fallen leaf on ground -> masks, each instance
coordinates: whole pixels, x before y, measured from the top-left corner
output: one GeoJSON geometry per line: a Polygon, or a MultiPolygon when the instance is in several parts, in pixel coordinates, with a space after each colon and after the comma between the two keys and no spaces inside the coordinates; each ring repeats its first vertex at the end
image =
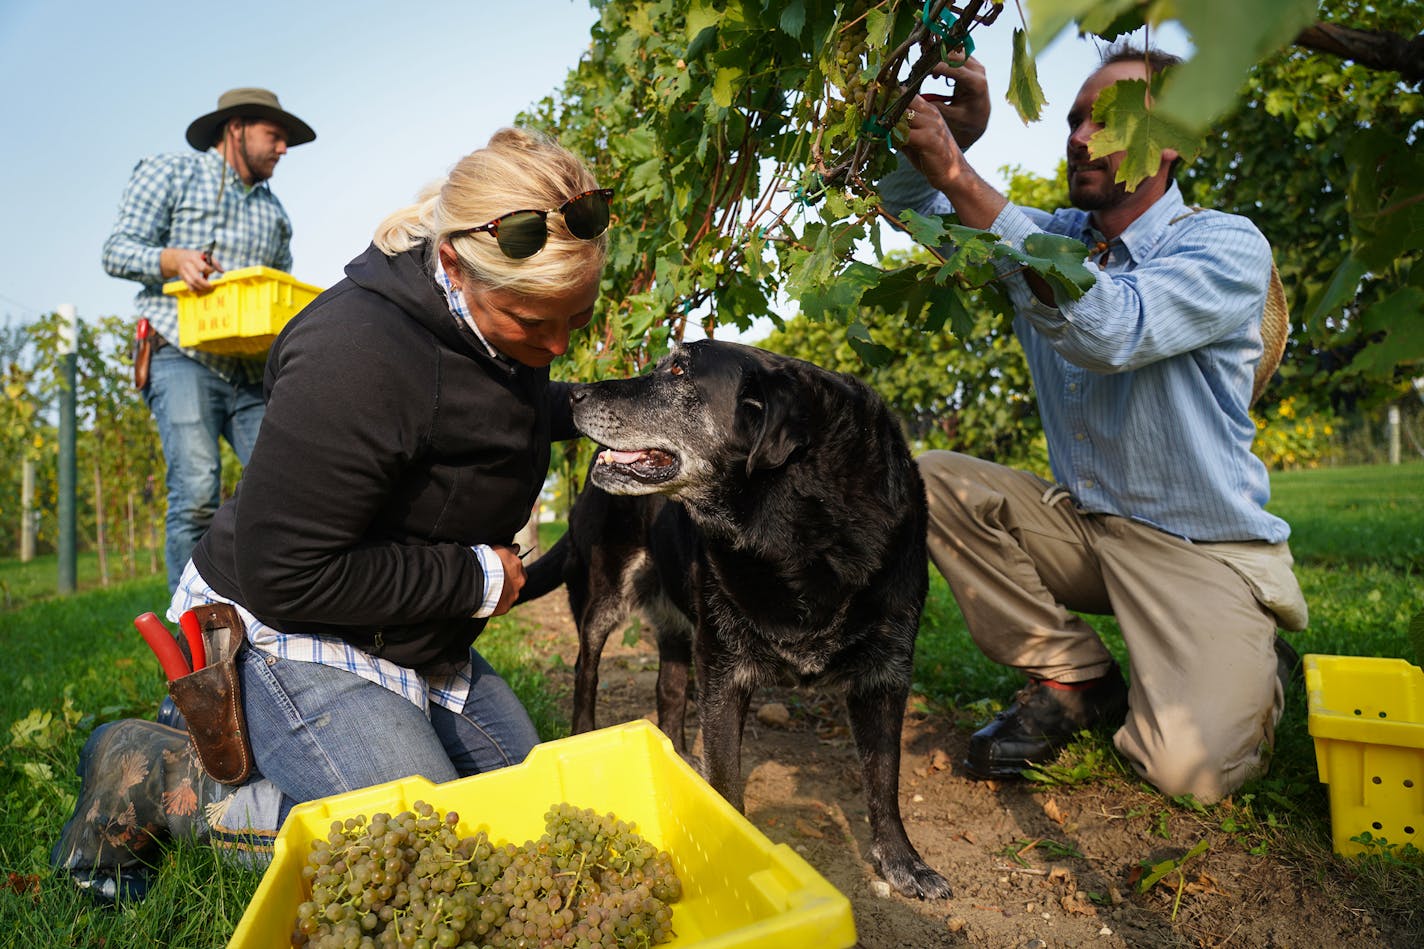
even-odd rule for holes
{"type": "Polygon", "coordinates": [[[1045,815],[1056,824],[1063,825],[1066,820],[1066,816],[1058,804],[1055,798],[1049,797],[1044,802],[1042,806],[1045,815]]]}
{"type": "Polygon", "coordinates": [[[798,817],[795,825],[797,830],[802,836],[811,837],[818,839],[823,839],[825,835],[819,828],[798,817]]]}

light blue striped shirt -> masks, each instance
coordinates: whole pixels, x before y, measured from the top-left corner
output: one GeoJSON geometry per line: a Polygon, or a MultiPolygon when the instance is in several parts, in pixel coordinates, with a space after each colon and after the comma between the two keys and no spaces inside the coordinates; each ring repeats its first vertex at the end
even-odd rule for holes
{"type": "MultiPolygon", "coordinates": [[[[1030,364],[1054,477],[1085,511],[1124,516],[1195,541],[1285,541],[1289,525],[1263,509],[1270,495],[1267,468],[1250,450],[1256,430],[1248,410],[1255,368],[1263,352],[1260,326],[1271,262],[1269,243],[1247,218],[1213,211],[1192,213],[1174,183],[1166,194],[1087,264],[1097,281],[1080,299],[1052,307],[1039,302],[1011,260],[998,263],[1002,282],[1015,309],[1014,328],[1030,364]]],[[[1028,235],[1043,232],[1072,237],[1093,248],[1100,240],[1087,212],[1069,208],[1050,213],[1009,204],[989,228],[1005,243],[1020,249],[1028,235]]],[[[952,213],[949,201],[901,158],[900,167],[881,181],[882,198],[892,214],[909,207],[923,214],[952,213]]]]}
{"type": "MultiPolygon", "coordinates": [[[[265,181],[249,188],[216,150],[201,152],[163,154],[142,159],[135,167],[120,203],[116,223],[103,248],[103,267],[111,276],[140,282],[143,286],[134,299],[138,317],[146,317],[163,338],[176,347],[179,339],[176,298],[163,294],[159,255],[165,247],[202,250],[216,240],[213,256],[227,271],[259,265],[289,273],[292,265],[290,217],[265,181]]],[[[260,381],[264,360],[235,358],[184,348],[182,352],[231,381],[260,381]]]]}

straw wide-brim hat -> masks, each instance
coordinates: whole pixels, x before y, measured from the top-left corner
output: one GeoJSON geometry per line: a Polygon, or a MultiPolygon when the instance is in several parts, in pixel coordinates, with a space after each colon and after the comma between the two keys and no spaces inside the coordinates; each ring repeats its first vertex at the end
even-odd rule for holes
{"type": "Polygon", "coordinates": [[[1289,309],[1279,272],[1273,263],[1260,327],[1263,345],[1263,352],[1256,369],[1251,399],[1251,404],[1255,403],[1276,371],[1282,358],[1290,328],[1289,309]]]}
{"type": "Polygon", "coordinates": [[[253,87],[244,87],[226,91],[219,97],[217,109],[192,121],[186,132],[186,140],[195,150],[206,151],[213,145],[218,129],[227,119],[236,116],[266,119],[282,126],[288,133],[287,146],[292,147],[311,142],[316,138],[316,133],[309,125],[294,115],[283,110],[276,95],[269,90],[253,87]]]}

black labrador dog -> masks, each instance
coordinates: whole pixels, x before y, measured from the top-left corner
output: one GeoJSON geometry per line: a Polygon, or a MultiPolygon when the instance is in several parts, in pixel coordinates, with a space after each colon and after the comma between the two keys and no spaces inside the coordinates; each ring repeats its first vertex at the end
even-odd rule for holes
{"type": "Polygon", "coordinates": [[[565,581],[580,635],[573,730],[592,730],[598,659],[608,635],[636,609],[656,628],[661,663],[658,686],[659,724],[682,752],[689,655],[694,655],[705,777],[738,810],[744,805],[740,757],[743,724],[755,689],[766,684],[826,685],[843,689],[868,803],[873,860],[882,876],[904,895],[941,899],[951,893],[947,881],[924,862],[906,836],[898,803],[901,728],[911,681],[914,646],[928,584],[925,492],[901,430],[878,395],[853,376],[832,373],[809,363],[730,342],[701,341],[679,346],[647,375],[577,387],[571,399],[577,429],[601,446],[564,538],[531,566],[521,600],[532,599],[565,581]]]}

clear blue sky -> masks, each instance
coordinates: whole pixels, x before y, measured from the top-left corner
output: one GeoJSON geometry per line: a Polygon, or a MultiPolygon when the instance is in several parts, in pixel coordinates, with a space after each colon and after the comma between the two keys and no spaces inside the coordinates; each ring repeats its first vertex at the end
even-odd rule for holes
{"type": "MultiPolygon", "coordinates": [[[[104,274],[99,255],[134,163],[149,153],[188,150],[182,135],[191,120],[214,109],[220,92],[238,86],[266,86],[319,133],[316,142],[293,149],[280,163],[271,182],[294,222],[294,277],[323,287],[338,281],[345,263],[364,248],[377,222],[531,104],[556,91],[587,47],[595,13],[584,0],[425,0],[315,0],[239,5],[149,0],[0,0],[0,125],[6,142],[0,149],[0,322],[31,320],[63,303],[74,303],[81,318],[129,314],[136,285],[104,274]]],[[[1061,38],[1039,59],[1040,77],[1049,101],[1043,121],[1026,128],[1003,99],[1016,11],[1011,6],[992,27],[976,32],[979,54],[989,71],[995,107],[989,131],[970,156],[992,181],[1006,163],[1051,174],[1064,150],[1064,114],[1078,86],[1097,60],[1093,45],[1070,36],[1061,38]]],[[[1186,41],[1170,36],[1160,45],[1180,54],[1186,41]]]]}

